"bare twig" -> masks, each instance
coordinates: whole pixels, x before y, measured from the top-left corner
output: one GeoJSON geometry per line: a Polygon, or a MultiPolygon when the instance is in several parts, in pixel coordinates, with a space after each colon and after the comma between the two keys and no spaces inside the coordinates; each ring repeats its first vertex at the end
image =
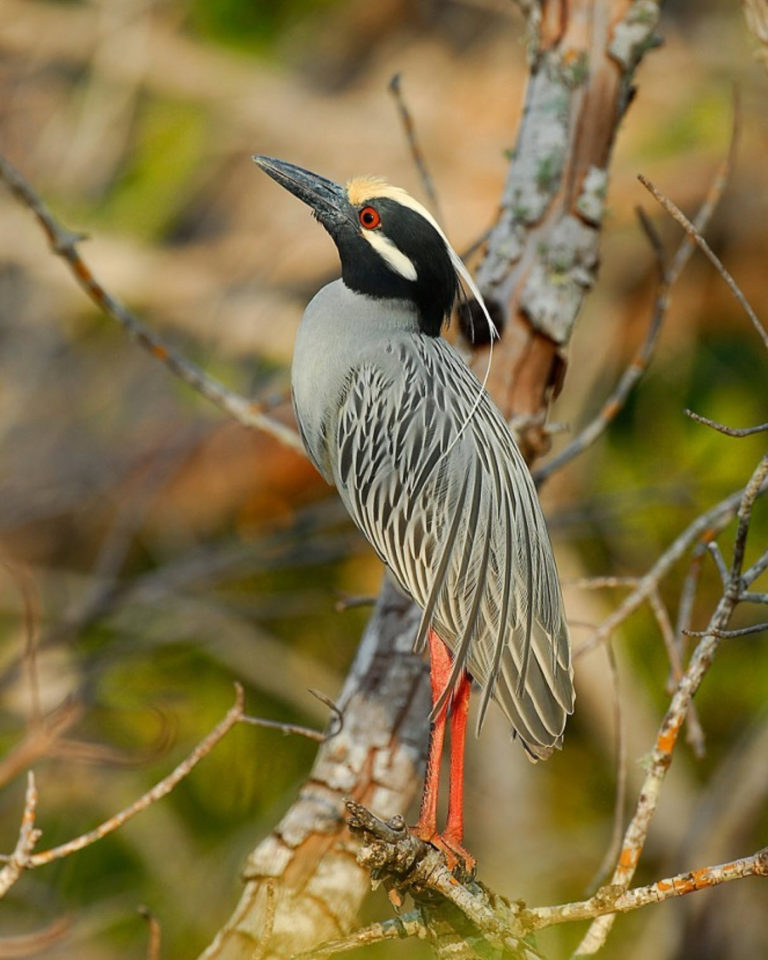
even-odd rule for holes
{"type": "Polygon", "coordinates": [[[27,787],[25,797],[25,804],[16,846],[0,873],[0,898],[2,898],[19,878],[24,869],[28,867],[31,853],[42,832],[35,827],[35,817],[38,796],[33,772],[29,771],[27,777],[27,787]]]}
{"type": "Polygon", "coordinates": [[[687,649],[686,638],[691,625],[697,590],[700,578],[703,558],[706,548],[705,543],[699,543],[692,551],[690,563],[684,580],[679,599],[677,619],[675,627],[675,642],[681,662],[687,649]]]}
{"type": "MultiPolygon", "coordinates": [[[[683,669],[679,651],[674,632],[668,612],[658,589],[654,589],[649,596],[649,603],[661,633],[670,663],[671,672],[669,694],[673,692],[682,677],[683,669]]],[[[704,735],[695,705],[691,702],[686,718],[688,734],[687,738],[693,750],[695,756],[699,759],[703,758],[706,752],[704,735]]]]}
{"type": "Polygon", "coordinates": [[[388,88],[395,101],[411,154],[419,172],[426,195],[438,221],[443,222],[440,207],[432,178],[429,172],[423,153],[419,144],[413,119],[405,101],[402,91],[400,73],[395,73],[390,80],[388,88]]]}
{"type": "Polygon", "coordinates": [[[719,546],[715,540],[706,545],[707,551],[713,560],[720,576],[722,585],[726,586],[729,579],[729,571],[721,552],[719,546]]]}
{"type": "Polygon", "coordinates": [[[768,593],[761,594],[748,592],[741,595],[741,601],[746,602],[764,604],[768,603],[768,593]]]}
{"type": "Polygon", "coordinates": [[[345,937],[323,943],[311,951],[294,956],[293,960],[317,960],[372,944],[388,940],[404,939],[412,937],[423,939],[427,937],[427,928],[419,911],[412,911],[386,920],[373,923],[345,937]]]}
{"type": "Polygon", "coordinates": [[[589,891],[599,887],[613,866],[620,851],[626,799],[627,771],[627,749],[617,664],[612,644],[609,642],[604,645],[611,675],[614,703],[614,723],[616,742],[616,790],[614,802],[614,811],[611,838],[600,865],[588,887],[589,891]]]}
{"type": "Polygon", "coordinates": [[[365,595],[355,596],[342,593],[334,605],[335,612],[344,612],[351,609],[362,607],[366,607],[374,605],[376,601],[376,597],[371,595],[365,595]]]}
{"type": "Polygon", "coordinates": [[[309,693],[328,707],[332,713],[331,723],[328,731],[324,732],[298,725],[245,715],[240,718],[240,722],[250,725],[281,731],[284,735],[298,735],[322,743],[337,736],[343,728],[344,720],[342,711],[331,699],[321,692],[310,688],[309,693]]]}
{"type": "MultiPolygon", "coordinates": [[[[618,883],[603,886],[588,900],[560,905],[529,908],[494,895],[469,876],[452,874],[446,866],[443,854],[414,836],[399,817],[384,822],[356,802],[347,801],[350,829],[362,837],[363,845],[358,855],[359,862],[371,868],[374,882],[411,893],[416,903],[434,906],[436,894],[459,910],[490,945],[517,952],[515,957],[534,958],[541,956],[524,938],[531,932],[562,923],[588,919],[600,919],[616,913],[633,911],[648,905],[751,876],[768,877],[768,847],[750,856],[726,863],[685,872],[630,890],[618,883]]],[[[425,907],[396,919],[373,924],[347,937],[326,942],[296,960],[327,956],[372,943],[413,936],[427,937],[431,931],[424,915],[425,907]]]]}
{"type": "Polygon", "coordinates": [[[41,720],[39,681],[37,667],[38,632],[40,618],[39,599],[34,581],[26,567],[2,556],[0,562],[16,585],[22,601],[24,614],[24,635],[25,641],[22,657],[29,693],[30,704],[29,711],[29,727],[33,732],[41,720]]]}
{"type": "MultiPolygon", "coordinates": [[[[607,618],[594,633],[575,649],[575,655],[579,657],[606,640],[616,628],[646,601],[654,588],[691,546],[698,541],[709,542],[731,521],[738,510],[746,489],[733,493],[695,519],[676,539],[659,558],[653,566],[637,583],[631,594],[627,596],[617,610],[607,618]]],[[[768,483],[763,480],[758,491],[758,496],[768,490],[768,483]]]]}
{"type": "MultiPolygon", "coordinates": [[[[720,639],[727,639],[741,637],[765,632],[768,628],[768,623],[760,623],[742,628],[729,630],[715,630],[711,631],[713,635],[720,639]]],[[[707,631],[688,631],[688,635],[694,637],[702,637],[707,635],[707,631]]]]}
{"type": "Polygon", "coordinates": [[[728,286],[732,293],[747,315],[766,348],[768,348],[768,333],[732,276],[727,270],[696,227],[685,216],[673,202],[662,193],[652,182],[642,175],[638,175],[638,179],[664,208],[683,228],[688,236],[695,242],[710,261],[728,286]]]}
{"type": "Polygon", "coordinates": [[[0,176],[20,202],[33,212],[48,238],[53,252],[67,263],[77,282],[97,306],[121,325],[128,335],[169,368],[176,376],[245,426],[263,431],[277,439],[298,453],[305,454],[300,438],[295,430],[266,415],[259,405],[230,390],[168,346],[101,285],[77,251],[77,245],[85,237],[67,230],[60,225],[25,179],[6,158],[0,155],[0,176]]]}
{"type": "Polygon", "coordinates": [[[28,857],[25,865],[29,867],[39,867],[83,849],[119,828],[130,819],[171,792],[181,780],[188,776],[193,769],[244,716],[244,694],[241,684],[235,684],[236,694],[235,703],[222,720],[171,773],[130,805],[114,815],[94,829],[65,843],[28,857]]]}
{"type": "Polygon", "coordinates": [[[161,940],[161,928],[160,923],[156,916],[145,906],[139,906],[138,911],[139,915],[147,922],[148,928],[148,938],[146,954],[146,960],[160,960],[161,940]]]}
{"type": "Polygon", "coordinates": [[[768,877],[768,847],[750,856],[720,865],[697,869],[658,881],[649,885],[628,890],[610,886],[603,888],[587,901],[551,907],[525,909],[520,919],[527,928],[534,930],[559,923],[604,916],[609,913],[628,912],[651,904],[713,887],[723,883],[751,876],[768,877]]]}
{"type": "Polygon", "coordinates": [[[744,573],[742,578],[745,586],[748,586],[752,584],[768,566],[768,550],[766,550],[756,562],[752,566],[749,570],[744,573]]]}
{"type": "Polygon", "coordinates": [[[329,732],[325,734],[299,726],[251,717],[244,713],[244,694],[241,684],[235,684],[236,697],[234,704],[220,722],[171,773],[131,804],[92,830],[56,847],[34,854],[31,850],[40,834],[34,828],[34,816],[37,797],[31,772],[27,794],[27,803],[17,846],[0,874],[0,898],[17,879],[23,869],[39,867],[72,854],[96,842],[119,828],[130,819],[170,793],[223,738],[238,722],[277,729],[287,734],[298,734],[322,742],[339,733],[343,724],[343,716],[338,707],[323,694],[313,690],[309,691],[330,708],[334,715],[329,732]]]}
{"type": "Polygon", "coordinates": [[[687,408],[683,412],[692,419],[716,430],[728,436],[741,438],[762,432],[768,431],[768,423],[765,423],[750,427],[744,428],[733,428],[696,413],[687,408]]]}

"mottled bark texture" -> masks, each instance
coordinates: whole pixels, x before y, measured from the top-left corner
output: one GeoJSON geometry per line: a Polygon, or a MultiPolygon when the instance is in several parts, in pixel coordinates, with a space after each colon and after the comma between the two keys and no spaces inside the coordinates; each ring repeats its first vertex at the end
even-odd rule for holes
{"type": "MultiPolygon", "coordinates": [[[[490,310],[505,335],[496,349],[487,387],[505,416],[517,419],[524,454],[530,462],[550,447],[543,417],[550,397],[562,385],[563,367],[560,351],[570,337],[582,300],[595,282],[599,259],[599,236],[604,211],[610,156],[619,123],[632,98],[634,70],[642,56],[654,43],[660,5],[652,0],[614,0],[571,2],[564,0],[538,6],[533,16],[539,18],[538,44],[533,52],[524,111],[502,198],[497,222],[489,237],[487,251],[476,276],[490,310]]],[[[473,360],[476,371],[485,370],[485,348],[473,360]]]]}
{"type": "MultiPolygon", "coordinates": [[[[633,69],[653,42],[659,6],[650,0],[562,0],[533,6],[531,14],[532,38],[531,68],[523,116],[495,228],[491,234],[477,277],[495,315],[503,321],[504,334],[495,350],[489,390],[506,416],[522,418],[524,451],[530,460],[548,447],[544,413],[562,372],[561,347],[567,342],[584,295],[594,283],[610,153],[619,122],[631,99],[633,69]]],[[[233,960],[285,958],[350,931],[370,884],[367,872],[355,862],[356,844],[343,822],[343,799],[351,797],[385,818],[406,812],[417,789],[428,737],[428,690],[424,664],[410,652],[419,612],[386,582],[339,701],[346,720],[342,734],[322,746],[307,784],[283,819],[250,856],[245,870],[245,889],[233,915],[202,957],[233,960]]],[[[480,348],[474,361],[484,370],[484,349],[480,348]]]]}

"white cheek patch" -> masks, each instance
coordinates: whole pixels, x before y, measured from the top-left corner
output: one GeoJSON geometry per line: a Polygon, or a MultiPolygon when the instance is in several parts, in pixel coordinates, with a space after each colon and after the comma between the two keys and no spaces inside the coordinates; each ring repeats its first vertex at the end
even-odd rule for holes
{"type": "Polygon", "coordinates": [[[376,251],[390,269],[411,282],[417,279],[417,271],[413,262],[388,238],[379,231],[371,230],[362,230],[361,235],[376,251]]]}

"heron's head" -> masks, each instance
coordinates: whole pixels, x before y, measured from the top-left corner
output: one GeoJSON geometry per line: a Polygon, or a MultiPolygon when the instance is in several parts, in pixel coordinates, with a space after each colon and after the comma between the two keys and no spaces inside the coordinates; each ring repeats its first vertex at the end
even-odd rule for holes
{"type": "Polygon", "coordinates": [[[428,211],[405,191],[377,178],[359,176],[344,186],[283,160],[257,155],[252,158],[267,174],[308,205],[333,239],[339,252],[343,281],[352,290],[376,298],[402,299],[412,302],[418,310],[422,332],[436,337],[448,319],[460,288],[460,277],[466,275],[463,266],[438,225],[428,211]]]}

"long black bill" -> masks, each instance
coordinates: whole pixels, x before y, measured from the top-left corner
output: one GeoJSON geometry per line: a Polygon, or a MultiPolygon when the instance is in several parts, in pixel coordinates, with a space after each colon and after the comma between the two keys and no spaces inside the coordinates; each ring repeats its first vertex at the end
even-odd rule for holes
{"type": "Polygon", "coordinates": [[[348,217],[349,202],[344,188],[332,181],[289,162],[261,155],[253,155],[252,160],[274,180],[309,206],[313,208],[318,218],[324,225],[328,226],[348,217]]]}

